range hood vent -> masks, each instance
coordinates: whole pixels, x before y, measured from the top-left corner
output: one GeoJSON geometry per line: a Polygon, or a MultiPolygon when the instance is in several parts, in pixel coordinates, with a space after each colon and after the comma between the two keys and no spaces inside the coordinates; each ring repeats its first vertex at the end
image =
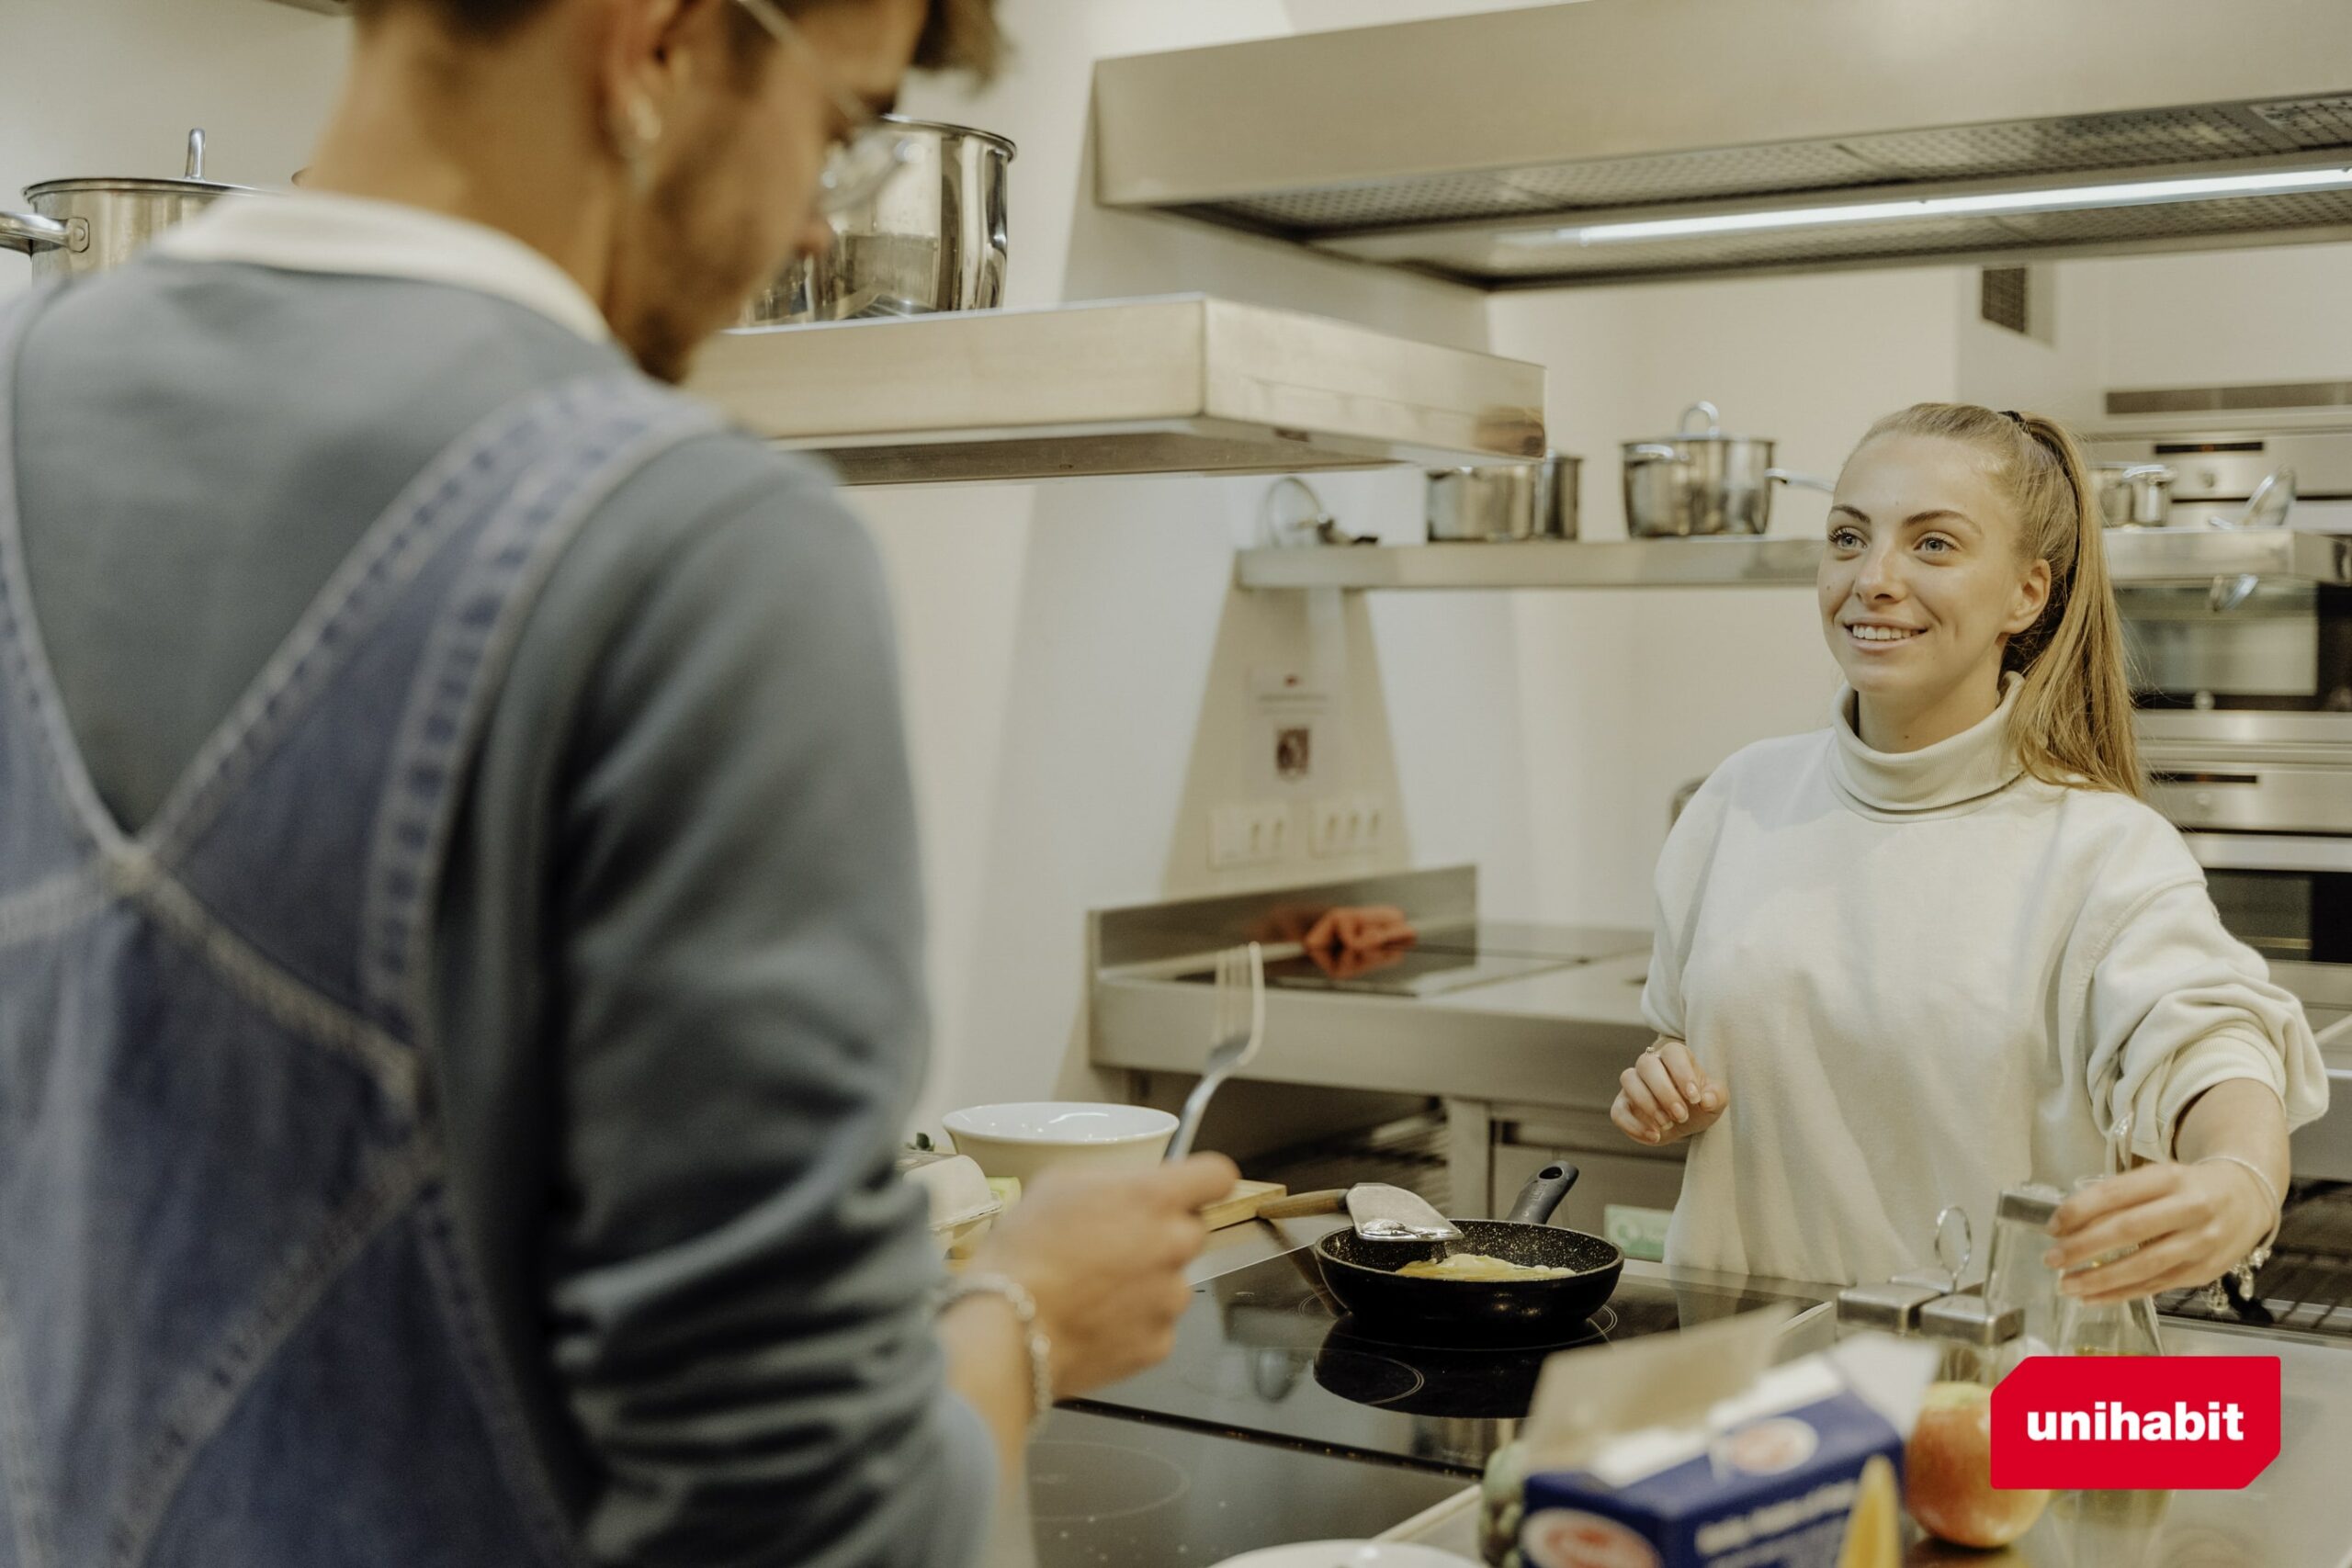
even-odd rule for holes
{"type": "Polygon", "coordinates": [[[2052,198],[2052,193],[2218,176],[2335,174],[2352,168],[2352,6],[2335,0],[1977,0],[1939,6],[1892,0],[1585,0],[1576,3],[1107,61],[1097,66],[1098,196],[1107,205],[1160,209],[1497,289],[1729,272],[2352,239],[2352,179],[2212,199],[2052,198]],[[1878,213],[1887,203],[1996,197],[1951,216],[1878,213]],[[1702,220],[1655,238],[1593,232],[1663,220],[1702,220]]]}
{"type": "Polygon", "coordinates": [[[1192,296],[991,311],[725,333],[701,354],[690,387],[777,444],[826,456],[851,485],[1019,480],[1102,475],[1287,473],[1405,462],[1454,464],[1522,460],[1544,453],[1544,371],[1539,366],[1408,340],[1336,321],[1192,296]]]}

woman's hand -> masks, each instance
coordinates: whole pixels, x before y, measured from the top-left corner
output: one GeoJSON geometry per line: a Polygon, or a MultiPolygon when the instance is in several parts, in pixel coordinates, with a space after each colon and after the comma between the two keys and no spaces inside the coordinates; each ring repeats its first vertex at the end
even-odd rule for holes
{"type": "Polygon", "coordinates": [[[1412,946],[1418,936],[1403,909],[1392,906],[1340,907],[1325,912],[1301,940],[1306,954],[1326,973],[1337,978],[1349,978],[1396,964],[1412,946]]]}
{"type": "Polygon", "coordinates": [[[1714,1125],[1730,1105],[1727,1085],[1706,1076],[1683,1041],[1661,1037],[1641,1054],[1634,1066],[1621,1075],[1621,1090],[1611,1109],[1611,1120],[1637,1143],[1657,1145],[1692,1136],[1714,1125]]]}
{"type": "Polygon", "coordinates": [[[2061,1284],[2062,1291],[2089,1305],[2110,1304],[2158,1292],[2208,1284],[2242,1261],[2269,1233],[2277,1215],[2259,1182],[2240,1165],[2218,1161],[2148,1165],[2086,1187],[2060,1206],[2051,1224],[2053,1245],[2044,1257],[2050,1268],[2073,1271],[2061,1284]],[[2136,1246],[2137,1250],[2098,1266],[2092,1260],[2136,1246]]]}

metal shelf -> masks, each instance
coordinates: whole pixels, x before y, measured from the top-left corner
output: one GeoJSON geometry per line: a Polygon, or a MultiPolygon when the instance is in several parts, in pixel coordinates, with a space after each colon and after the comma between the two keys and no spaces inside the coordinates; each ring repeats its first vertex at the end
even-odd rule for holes
{"type": "MultiPolygon", "coordinates": [[[[1332,588],[1372,591],[1464,591],[1797,586],[1814,582],[1822,545],[1810,537],[1742,537],[1577,542],[1458,543],[1386,547],[1337,546],[1247,550],[1238,556],[1237,581],[1246,590],[1332,588]]],[[[2197,581],[2238,575],[2336,584],[2352,583],[2352,536],[2279,530],[2241,533],[2182,530],[2111,531],[2106,539],[2111,573],[2118,582],[2197,581]]]]}
{"type": "Polygon", "coordinates": [[[848,484],[916,483],[1157,473],[1288,473],[1408,462],[1452,464],[1521,460],[1544,452],[1544,370],[1539,366],[1421,342],[1323,318],[1193,296],[989,311],[724,333],[700,354],[690,387],[777,444],[827,456],[848,484]]]}

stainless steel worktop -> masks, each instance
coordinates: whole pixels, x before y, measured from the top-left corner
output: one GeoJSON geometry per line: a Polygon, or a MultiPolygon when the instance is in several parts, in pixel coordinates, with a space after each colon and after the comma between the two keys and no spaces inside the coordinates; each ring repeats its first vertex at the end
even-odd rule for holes
{"type": "MultiPolygon", "coordinates": [[[[2352,1451],[2352,1348],[2249,1330],[2190,1327],[2168,1319],[2164,1329],[2168,1350],[2180,1355],[2276,1355],[2281,1359],[2285,1395],[2280,1458],[2244,1492],[2084,1495],[2063,1498],[2009,1554],[1992,1556],[1921,1540],[1905,1558],[1911,1568],[2001,1564],[2003,1568],[2352,1568],[2352,1490],[2342,1484],[2343,1456],[2352,1451]]],[[[1194,1271],[1195,1282],[1233,1272],[1313,1239],[1340,1222],[1319,1219],[1274,1226],[1258,1222],[1218,1233],[1194,1271]]],[[[1475,1504],[1434,1511],[1396,1536],[1476,1558],[1475,1504]]],[[[1832,1288],[1742,1279],[1636,1261],[1626,1265],[1630,1275],[1703,1287],[1753,1287],[1828,1302],[1832,1288]]],[[[1804,1314],[1792,1326],[1785,1350],[1794,1356],[1825,1347],[1826,1311],[1804,1314]]]]}
{"type": "MultiPolygon", "coordinates": [[[[1652,1037],[1642,1021],[1639,1002],[1647,964],[1646,932],[1620,933],[1634,951],[1514,979],[1421,998],[1271,988],[1267,997],[1265,1042],[1248,1076],[1267,1080],[1501,1102],[1605,1108],[1615,1094],[1617,1074],[1652,1037]]],[[[1198,1074],[1214,1000],[1209,988],[1168,972],[1102,975],[1095,988],[1091,1056],[1097,1066],[1198,1074]]]]}
{"type": "MultiPolygon", "coordinates": [[[[1249,1071],[1254,1079],[1488,1101],[1605,1109],[1614,1095],[1616,1073],[1651,1038],[1639,1014],[1649,934],[1626,927],[1512,928],[1548,966],[1471,987],[1408,996],[1269,987],[1264,1046],[1249,1071]]],[[[1208,953],[1235,941],[1281,943],[1295,912],[1348,904],[1396,903],[1427,931],[1476,930],[1476,870],[1455,867],[1290,891],[1095,912],[1091,933],[1094,977],[1091,1058],[1099,1066],[1195,1075],[1211,1021],[1213,991],[1196,980],[1208,953]]],[[[1296,953],[1295,942],[1270,946],[1269,958],[1296,953]]]]}
{"type": "MultiPolygon", "coordinates": [[[[1917,1539],[1905,1556],[1909,1568],[2352,1568],[2352,1492],[2343,1484],[2343,1455],[2352,1449],[2352,1350],[2236,1334],[2185,1330],[2167,1324],[2167,1346],[2177,1355],[2278,1355],[2286,1391],[2280,1457],[2243,1492],[2063,1494],[2029,1535],[2006,1551],[1990,1553],[1917,1539]]],[[[1459,1506],[1434,1510],[1394,1535],[1478,1561],[1476,1495],[1465,1493],[1459,1506]]]]}

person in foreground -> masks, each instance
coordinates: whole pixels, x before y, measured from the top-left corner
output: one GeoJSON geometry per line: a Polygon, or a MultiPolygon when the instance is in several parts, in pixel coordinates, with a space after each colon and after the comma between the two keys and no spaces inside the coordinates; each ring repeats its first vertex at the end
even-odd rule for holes
{"type": "Polygon", "coordinates": [[[985,67],[998,44],[987,0],[359,0],[353,68],[301,196],[229,198],[124,269],[0,305],[0,1561],[51,1568],[514,1568],[521,1563],[954,1568],[974,1561],[1038,1408],[1164,1355],[1209,1203],[1235,1179],[1221,1157],[1090,1182],[1040,1181],[944,1306],[922,1196],[892,1168],[925,1055],[918,865],[888,615],[875,550],[817,468],[779,456],[665,386],[763,283],[896,164],[885,109],[909,65],[985,67]]]}
{"type": "Polygon", "coordinates": [[[1817,586],[1821,627],[1847,682],[1828,730],[1751,745],[1717,769],[1679,819],[1657,867],[1657,925],[1644,1014],[1659,1037],[1623,1076],[1611,1120],[1645,1145],[1690,1139],[1684,1186],[1667,1239],[1670,1261],[1833,1284],[1878,1280],[1927,1261],[1939,1208],[1961,1203],[1982,1222],[2004,1186],[2109,1175],[2070,1197],[2053,1221],[2052,1264],[2069,1269],[2136,1245],[2129,1256],[2072,1277],[2068,1291],[2102,1303],[2215,1280],[2274,1235],[2289,1173],[2288,1132],[2325,1111],[2324,1068],[2299,1004],[2220,923],[2199,868],[2174,829],[2143,801],[2119,623],[2084,460],[2073,437],[2050,420],[1969,406],[1924,404],[1880,421],[1849,461],[1837,491],[1817,586]]]}

